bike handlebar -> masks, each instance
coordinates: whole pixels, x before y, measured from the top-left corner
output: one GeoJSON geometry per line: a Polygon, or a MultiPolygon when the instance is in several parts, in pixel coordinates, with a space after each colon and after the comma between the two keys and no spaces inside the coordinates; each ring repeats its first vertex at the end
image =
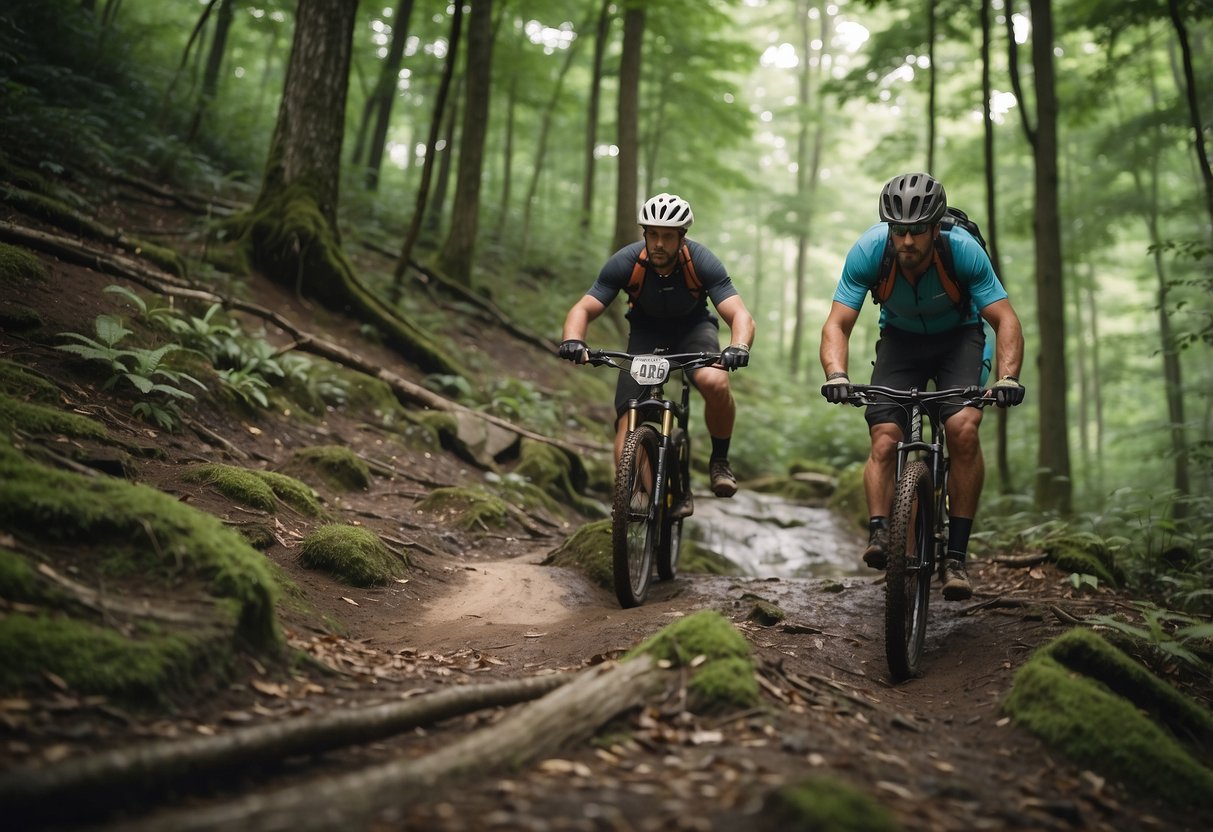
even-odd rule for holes
{"type": "Polygon", "coordinates": [[[848,397],[843,401],[858,407],[876,404],[882,401],[899,404],[923,403],[934,402],[949,399],[960,399],[952,403],[962,406],[985,407],[995,403],[994,397],[985,395],[987,391],[977,385],[936,390],[928,390],[913,388],[906,390],[876,385],[850,384],[848,388],[848,397]]]}
{"type": "Polygon", "coordinates": [[[692,370],[720,363],[721,352],[669,353],[640,353],[634,354],[625,352],[597,349],[587,350],[586,363],[592,366],[611,366],[620,370],[628,370],[619,362],[632,360],[639,357],[654,355],[666,359],[674,370],[692,370]]]}

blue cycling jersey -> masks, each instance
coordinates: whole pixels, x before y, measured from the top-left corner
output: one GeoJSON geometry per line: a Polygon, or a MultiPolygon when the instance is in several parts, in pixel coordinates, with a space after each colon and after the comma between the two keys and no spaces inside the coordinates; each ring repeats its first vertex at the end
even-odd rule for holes
{"type": "MultiPolygon", "coordinates": [[[[921,333],[939,333],[962,326],[978,325],[981,321],[978,310],[1008,296],[996,277],[988,255],[974,237],[958,225],[946,234],[951,247],[956,281],[967,288],[970,297],[968,310],[959,311],[946,292],[934,264],[913,285],[900,274],[888,299],[881,304],[880,326],[921,333]]],[[[853,309],[861,310],[866,296],[882,275],[878,274],[888,235],[888,225],[882,221],[866,230],[849,251],[833,299],[853,309]]]]}

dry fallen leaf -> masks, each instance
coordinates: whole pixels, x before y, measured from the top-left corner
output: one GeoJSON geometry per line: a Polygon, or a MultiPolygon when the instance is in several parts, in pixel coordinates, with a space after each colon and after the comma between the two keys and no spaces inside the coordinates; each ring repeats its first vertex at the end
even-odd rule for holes
{"type": "Polygon", "coordinates": [[[286,690],[282,685],[272,682],[255,679],[250,684],[256,690],[264,694],[281,698],[286,698],[288,694],[286,690]]]}
{"type": "Polygon", "coordinates": [[[349,597],[341,596],[341,599],[350,604],[354,606],[361,606],[357,602],[350,598],[349,597]]]}

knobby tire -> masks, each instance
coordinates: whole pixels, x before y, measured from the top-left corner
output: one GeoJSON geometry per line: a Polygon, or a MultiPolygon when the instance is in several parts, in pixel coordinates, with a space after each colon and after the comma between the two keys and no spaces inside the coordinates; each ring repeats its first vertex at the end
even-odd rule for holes
{"type": "Polygon", "coordinates": [[[923,566],[932,562],[934,539],[934,518],[933,485],[929,468],[924,461],[916,460],[908,464],[896,487],[890,523],[889,548],[886,571],[885,641],[887,662],[894,681],[900,682],[913,676],[917,671],[924,644],[932,571],[923,566]]]}
{"type": "Polygon", "coordinates": [[[652,504],[655,472],[657,467],[658,435],[651,426],[642,425],[630,434],[625,442],[617,467],[612,516],[612,545],[614,586],[617,598],[624,609],[642,604],[647,594],[651,579],[655,550],[658,540],[657,514],[652,504]],[[639,509],[643,503],[643,514],[639,509]]]}
{"type": "Polygon", "coordinates": [[[657,547],[656,560],[658,578],[664,581],[674,579],[677,575],[683,526],[683,518],[671,519],[670,511],[690,489],[689,474],[690,438],[683,429],[675,429],[671,438],[671,451],[667,466],[665,497],[665,509],[661,513],[661,537],[657,547]]]}

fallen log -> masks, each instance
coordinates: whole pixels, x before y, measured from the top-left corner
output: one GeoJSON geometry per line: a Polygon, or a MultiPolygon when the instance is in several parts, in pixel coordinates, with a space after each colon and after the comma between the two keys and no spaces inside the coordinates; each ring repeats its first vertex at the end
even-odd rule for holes
{"type": "Polygon", "coordinates": [[[509,706],[534,699],[572,681],[574,674],[553,674],[490,684],[454,687],[411,699],[365,708],[350,708],[241,729],[224,734],[124,748],[41,767],[14,769],[0,774],[0,805],[6,806],[6,816],[21,818],[28,822],[87,818],[116,809],[144,806],[168,794],[180,795],[213,786],[219,778],[232,778],[292,756],[321,753],[333,749],[378,740],[417,727],[486,708],[509,706]]]}
{"type": "Polygon", "coordinates": [[[417,797],[439,785],[472,774],[483,774],[502,768],[516,768],[553,753],[571,742],[583,740],[612,718],[643,703],[649,694],[663,686],[665,674],[648,655],[617,665],[601,665],[581,674],[572,682],[493,724],[421,758],[396,760],[342,776],[332,776],[214,806],[190,808],[154,816],[123,828],[136,832],[171,829],[177,832],[224,829],[290,832],[362,828],[379,812],[417,797]]]}

